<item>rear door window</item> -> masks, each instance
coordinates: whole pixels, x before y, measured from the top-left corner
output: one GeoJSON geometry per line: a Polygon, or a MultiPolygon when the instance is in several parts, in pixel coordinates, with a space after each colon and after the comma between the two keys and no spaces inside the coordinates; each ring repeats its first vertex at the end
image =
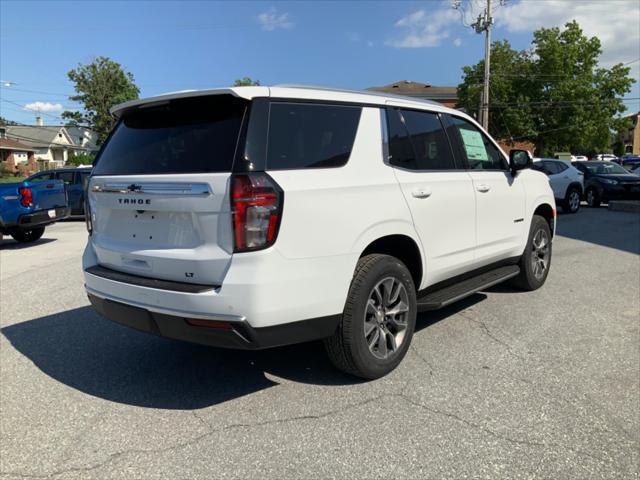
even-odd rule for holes
{"type": "Polygon", "coordinates": [[[437,113],[432,112],[408,110],[400,110],[393,108],[387,108],[387,114],[389,129],[389,161],[391,165],[417,171],[440,170],[450,170],[456,168],[449,141],[437,113]]]}
{"type": "Polygon", "coordinates": [[[270,107],[267,152],[267,170],[274,170],[341,167],[346,164],[351,154],[362,110],[360,106],[353,106],[273,102],[270,107]]]}
{"type": "Polygon", "coordinates": [[[170,101],[153,106],[139,107],[130,112],[126,112],[115,128],[101,153],[93,170],[94,175],[172,174],[195,173],[231,172],[243,118],[248,102],[230,95],[215,95],[206,97],[195,97],[170,101]]]}
{"type": "Polygon", "coordinates": [[[552,175],[559,174],[562,170],[559,163],[557,162],[547,161],[543,161],[544,165],[549,174],[552,175]]]}
{"type": "Polygon", "coordinates": [[[74,172],[72,171],[69,171],[65,172],[57,172],[56,174],[56,178],[63,181],[66,184],[72,184],[73,182],[74,172]]]}

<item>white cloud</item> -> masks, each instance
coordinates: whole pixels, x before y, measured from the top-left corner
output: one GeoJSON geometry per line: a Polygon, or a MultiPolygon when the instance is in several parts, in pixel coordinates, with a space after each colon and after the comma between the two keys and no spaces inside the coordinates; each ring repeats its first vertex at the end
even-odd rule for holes
{"type": "Polygon", "coordinates": [[[285,12],[280,14],[275,7],[271,7],[269,10],[258,15],[257,19],[263,30],[272,31],[279,28],[286,29],[291,29],[295,24],[291,21],[289,13],[285,12]]]}
{"type": "MultiPolygon", "coordinates": [[[[548,0],[544,2],[511,2],[494,12],[497,26],[506,28],[509,32],[532,32],[541,27],[560,27],[572,20],[577,20],[586,35],[599,37],[603,52],[599,62],[604,66],[633,61],[640,57],[640,2],[636,0],[613,0],[598,2],[572,2],[561,0],[548,0]]],[[[637,78],[639,62],[631,65],[637,78]]]]}
{"type": "Polygon", "coordinates": [[[54,103],[37,101],[25,105],[24,109],[29,111],[44,112],[60,112],[63,110],[63,106],[58,103],[54,103]]]}
{"type": "Polygon", "coordinates": [[[374,42],[372,41],[368,41],[367,44],[368,47],[372,47],[374,46],[374,42]]]}
{"type": "MultiPolygon", "coordinates": [[[[598,37],[602,44],[603,53],[600,58],[601,65],[607,67],[617,63],[632,62],[640,57],[640,0],[625,0],[581,1],[557,0],[533,1],[511,0],[504,6],[493,9],[494,20],[498,29],[493,39],[501,39],[500,30],[504,28],[509,32],[526,32],[530,33],[539,28],[561,27],[567,22],[575,19],[580,25],[586,35],[598,37]]],[[[404,31],[403,35],[388,40],[385,44],[393,47],[406,48],[435,47],[441,45],[444,40],[453,36],[452,31],[461,28],[460,13],[451,8],[449,3],[443,2],[440,7],[434,10],[421,9],[403,17],[395,23],[395,27],[404,31]]],[[[474,8],[466,12],[466,21],[473,21],[480,12],[480,4],[485,2],[469,2],[474,8]]],[[[631,75],[637,79],[640,75],[640,62],[630,63],[631,75]]],[[[463,43],[457,36],[452,42],[456,47],[463,43]]]]}
{"type": "Polygon", "coordinates": [[[395,23],[395,27],[405,30],[404,36],[388,40],[385,44],[398,48],[410,48],[433,47],[439,46],[443,40],[450,36],[449,28],[455,24],[459,24],[459,13],[450,8],[443,8],[433,11],[419,10],[408,15],[402,18],[395,23]]]}

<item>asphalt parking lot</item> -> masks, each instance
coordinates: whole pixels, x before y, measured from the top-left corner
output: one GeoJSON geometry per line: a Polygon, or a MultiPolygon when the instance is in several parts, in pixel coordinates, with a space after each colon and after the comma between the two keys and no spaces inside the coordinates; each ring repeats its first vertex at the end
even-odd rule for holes
{"type": "Polygon", "coordinates": [[[5,238],[0,249],[0,464],[1,478],[447,478],[637,478],[640,455],[640,214],[585,209],[576,215],[560,215],[548,284],[534,293],[523,293],[499,286],[443,311],[420,315],[410,354],[393,374],[374,382],[360,382],[331,369],[318,343],[254,352],[218,350],[152,337],[109,322],[93,312],[82,289],[80,258],[86,235],[83,222],[64,222],[48,228],[41,242],[25,247],[5,238]]]}

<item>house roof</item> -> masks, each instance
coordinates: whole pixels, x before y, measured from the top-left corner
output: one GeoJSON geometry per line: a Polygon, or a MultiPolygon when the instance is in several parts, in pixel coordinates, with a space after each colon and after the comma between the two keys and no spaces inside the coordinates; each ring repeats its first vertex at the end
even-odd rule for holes
{"type": "Polygon", "coordinates": [[[403,80],[383,86],[375,87],[370,87],[366,90],[389,93],[412,97],[426,98],[436,100],[448,99],[457,100],[457,87],[453,86],[435,86],[428,84],[407,80],[403,80]]]}
{"type": "Polygon", "coordinates": [[[72,140],[76,144],[78,144],[77,138],[82,137],[87,141],[80,145],[79,146],[85,149],[93,151],[99,149],[96,143],[97,137],[97,133],[93,130],[87,127],[79,126],[67,126],[66,129],[72,140]]]}
{"type": "Polygon", "coordinates": [[[20,126],[8,126],[4,127],[6,132],[7,137],[11,137],[31,147],[38,148],[47,147],[58,144],[64,145],[57,141],[59,133],[63,133],[71,144],[70,147],[75,145],[65,128],[60,126],[20,126]]]}
{"type": "Polygon", "coordinates": [[[26,145],[15,140],[4,138],[0,138],[0,150],[23,151],[34,151],[34,149],[26,145]]]}

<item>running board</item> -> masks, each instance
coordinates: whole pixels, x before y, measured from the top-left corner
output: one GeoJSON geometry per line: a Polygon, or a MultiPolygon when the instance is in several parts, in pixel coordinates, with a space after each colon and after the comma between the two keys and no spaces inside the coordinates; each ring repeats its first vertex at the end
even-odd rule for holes
{"type": "Polygon", "coordinates": [[[520,268],[516,265],[511,265],[498,268],[467,279],[455,284],[425,294],[417,299],[417,307],[418,311],[436,310],[473,294],[477,292],[488,288],[516,276],[520,273],[520,268]]]}

